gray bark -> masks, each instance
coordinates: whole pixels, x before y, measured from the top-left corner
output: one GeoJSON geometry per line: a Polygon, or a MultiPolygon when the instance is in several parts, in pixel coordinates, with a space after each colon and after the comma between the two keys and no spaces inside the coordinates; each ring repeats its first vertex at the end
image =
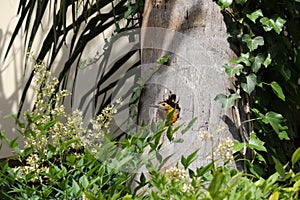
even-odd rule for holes
{"type": "Polygon", "coordinates": [[[158,120],[157,110],[150,106],[163,100],[166,90],[170,91],[176,94],[179,99],[179,103],[181,107],[181,117],[173,126],[184,123],[185,127],[192,118],[199,117],[194,125],[186,134],[182,135],[178,132],[175,137],[182,137],[185,141],[179,144],[171,143],[164,137],[165,143],[163,153],[165,157],[171,154],[175,154],[166,166],[173,166],[180,161],[181,154],[186,156],[200,148],[197,158],[193,165],[194,167],[203,165],[208,163],[207,157],[215,150],[219,141],[226,137],[237,138],[237,131],[230,111],[225,111],[218,102],[214,101],[215,96],[220,93],[225,94],[229,94],[228,90],[231,86],[231,82],[225,73],[222,66],[228,62],[230,58],[235,56],[227,40],[226,27],[223,17],[217,4],[211,1],[197,0],[175,0],[155,1],[147,0],[145,5],[142,40],[142,76],[147,77],[150,73],[152,76],[145,82],[145,87],[141,96],[140,115],[140,121],[144,120],[149,125],[151,120],[158,120]],[[169,63],[160,67],[157,71],[153,72],[150,68],[155,65],[156,60],[166,54],[170,59],[169,63]],[[199,137],[199,133],[204,131],[211,133],[214,137],[213,142],[209,141],[200,141],[199,137]]]}

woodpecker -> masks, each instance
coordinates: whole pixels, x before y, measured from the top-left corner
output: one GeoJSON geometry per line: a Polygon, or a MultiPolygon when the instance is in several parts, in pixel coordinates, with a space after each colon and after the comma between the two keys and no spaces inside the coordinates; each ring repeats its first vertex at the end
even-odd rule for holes
{"type": "Polygon", "coordinates": [[[173,114],[170,119],[171,124],[175,123],[179,118],[180,116],[180,110],[179,101],[180,100],[176,101],[176,94],[171,94],[173,93],[169,92],[168,98],[163,100],[163,101],[158,104],[159,109],[163,110],[165,113],[165,117],[167,117],[172,111],[173,113],[173,114]]]}

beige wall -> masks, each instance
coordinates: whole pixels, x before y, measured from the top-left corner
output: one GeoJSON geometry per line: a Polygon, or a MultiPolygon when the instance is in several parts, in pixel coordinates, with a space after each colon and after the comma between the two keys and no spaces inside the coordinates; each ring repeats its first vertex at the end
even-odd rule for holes
{"type": "MultiPolygon", "coordinates": [[[[25,82],[32,67],[32,64],[29,64],[24,77],[25,56],[24,37],[24,33],[19,33],[9,54],[7,59],[3,62],[4,56],[15,26],[18,20],[17,11],[19,1],[11,0],[3,0],[0,9],[0,93],[0,130],[11,139],[18,135],[16,130],[14,130],[15,125],[13,119],[4,119],[5,116],[9,114],[16,114],[18,110],[18,106],[24,86],[25,82]]],[[[92,104],[85,103],[79,106],[82,97],[87,96],[86,92],[95,90],[95,84],[99,75],[99,62],[80,70],[78,74],[78,80],[74,93],[76,93],[72,110],[79,108],[86,110],[86,116],[85,121],[89,120],[94,112],[92,110],[92,104]]],[[[103,34],[100,35],[88,44],[84,50],[82,60],[93,58],[97,50],[103,51],[104,38],[109,38],[115,26],[113,26],[103,34]]],[[[128,44],[128,37],[124,36],[115,43],[109,56],[108,62],[105,67],[104,71],[108,71],[114,62],[125,52],[131,48],[131,44],[128,44]]],[[[49,29],[51,21],[49,18],[52,15],[45,13],[43,21],[43,29],[40,28],[35,39],[36,40],[31,51],[35,56],[39,50],[42,41],[49,29]]],[[[66,60],[69,53],[67,46],[63,46],[61,52],[54,63],[54,67],[61,67],[66,60]]],[[[133,63],[140,57],[136,54],[123,69],[113,77],[105,82],[103,86],[108,85],[119,77],[119,73],[123,73],[133,63]]],[[[0,151],[0,158],[10,156],[12,151],[4,145],[0,151]]],[[[32,102],[33,97],[32,92],[27,97],[25,102],[24,109],[29,109],[32,102]]],[[[86,100],[88,103],[90,98],[92,98],[92,92],[86,100]]],[[[109,6],[103,9],[111,9],[109,6]]]]}
{"type": "MultiPolygon", "coordinates": [[[[0,69],[0,128],[4,134],[8,135],[10,138],[14,138],[18,134],[13,130],[14,124],[14,120],[10,119],[4,119],[5,116],[9,114],[15,114],[17,110],[18,101],[20,98],[21,91],[24,83],[23,71],[24,61],[23,63],[24,57],[23,50],[21,49],[21,45],[23,42],[22,35],[18,35],[16,42],[13,47],[5,62],[3,61],[10,38],[13,32],[13,28],[17,22],[17,11],[18,1],[10,0],[1,1],[0,14],[0,69]]],[[[10,151],[4,144],[0,152],[0,157],[2,157],[10,155],[10,151]]]]}

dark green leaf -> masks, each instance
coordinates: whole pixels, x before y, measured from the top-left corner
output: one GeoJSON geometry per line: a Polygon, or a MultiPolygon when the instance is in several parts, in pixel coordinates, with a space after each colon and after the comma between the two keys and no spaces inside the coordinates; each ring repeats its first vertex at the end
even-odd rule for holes
{"type": "Polygon", "coordinates": [[[276,170],[280,175],[280,176],[284,178],[285,176],[285,170],[282,164],[279,160],[272,156],[272,158],[275,164],[275,168],[276,170]]]}
{"type": "Polygon", "coordinates": [[[196,169],[197,175],[198,176],[200,177],[205,175],[205,174],[209,172],[213,169],[214,165],[213,162],[209,163],[208,165],[204,166],[201,167],[196,169]]]}
{"type": "Polygon", "coordinates": [[[255,88],[255,87],[257,83],[257,78],[255,74],[253,73],[251,74],[249,74],[246,78],[246,84],[245,82],[241,83],[241,85],[242,89],[250,95],[255,88]]]}
{"type": "Polygon", "coordinates": [[[252,71],[255,73],[257,73],[261,67],[261,66],[264,62],[265,60],[265,56],[263,54],[259,54],[255,57],[254,58],[253,64],[252,67],[252,71]]]}
{"type": "Polygon", "coordinates": [[[271,84],[272,89],[273,91],[277,96],[278,97],[284,101],[285,101],[285,95],[284,95],[281,87],[277,82],[273,81],[271,84]]]}
{"type": "Polygon", "coordinates": [[[219,198],[220,193],[220,189],[225,179],[225,173],[221,172],[222,171],[217,171],[214,175],[214,177],[210,184],[208,188],[208,190],[212,199],[221,199],[223,198],[219,198]]]}
{"type": "Polygon", "coordinates": [[[186,158],[183,156],[181,158],[181,163],[184,167],[186,170],[190,164],[196,159],[196,156],[199,150],[199,149],[195,151],[186,158]]]}
{"type": "Polygon", "coordinates": [[[281,140],[286,139],[284,140],[289,140],[288,133],[287,135],[286,131],[288,128],[287,126],[283,126],[280,124],[286,121],[284,117],[280,114],[271,111],[267,113],[266,114],[264,118],[263,117],[263,122],[267,124],[270,124],[274,130],[278,135],[281,140]]]}

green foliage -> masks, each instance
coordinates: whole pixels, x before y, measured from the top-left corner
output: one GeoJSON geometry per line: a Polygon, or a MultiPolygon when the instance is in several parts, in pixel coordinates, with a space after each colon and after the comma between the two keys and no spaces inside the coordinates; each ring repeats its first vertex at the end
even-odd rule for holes
{"type": "MultiPolygon", "coordinates": [[[[273,156],[277,172],[266,179],[237,171],[223,162],[218,164],[219,160],[213,160],[206,165],[199,167],[191,167],[197,157],[198,150],[186,156],[181,155],[181,161],[173,166],[169,166],[167,162],[173,155],[165,156],[160,152],[164,143],[163,137],[168,138],[168,142],[177,142],[173,136],[183,126],[173,127],[166,121],[157,124],[152,122],[150,126],[142,125],[137,132],[133,130],[128,132],[126,137],[122,141],[114,140],[109,137],[109,124],[115,110],[114,105],[110,105],[95,119],[91,121],[92,129],[83,128],[82,119],[78,111],[67,115],[58,102],[55,106],[51,99],[43,104],[39,103],[39,96],[46,96],[49,90],[36,90],[44,94],[37,96],[35,111],[25,113],[25,122],[22,122],[15,116],[20,133],[24,136],[25,146],[21,151],[16,139],[10,140],[0,132],[0,139],[7,142],[11,148],[15,149],[15,156],[0,162],[0,199],[120,199],[124,200],[139,199],[202,199],[208,200],[229,199],[297,199],[300,191],[300,173],[295,173],[300,157],[300,150],[295,151],[292,157],[292,165],[289,169],[273,156]],[[146,171],[137,173],[143,167],[146,171]],[[50,109],[40,114],[46,107],[50,109]],[[148,158],[142,157],[147,154],[148,158]],[[97,142],[97,138],[102,139],[97,142]]],[[[264,143],[253,133],[245,145],[261,152],[265,152],[264,143]]],[[[216,151],[221,155],[231,154],[232,141],[226,138],[218,144],[216,151]]],[[[283,118],[274,112],[265,116],[261,114],[265,118],[266,124],[283,118]]],[[[180,133],[185,135],[195,122],[195,117],[180,133]]],[[[51,79],[50,75],[38,80],[51,79]]],[[[203,135],[203,138],[211,139],[211,137],[203,135]]],[[[237,152],[241,148],[234,147],[237,152]]],[[[48,73],[42,70],[38,73],[48,73]]]]}
{"type": "MultiPolygon", "coordinates": [[[[285,163],[292,158],[293,153],[296,149],[299,138],[299,123],[300,89],[298,80],[300,76],[299,59],[300,32],[299,28],[300,10],[300,5],[299,1],[274,1],[270,0],[260,1],[239,0],[227,1],[217,0],[218,3],[224,15],[230,20],[226,21],[228,28],[229,40],[239,48],[235,51],[238,57],[230,60],[231,63],[224,66],[226,74],[231,77],[235,77],[236,92],[226,96],[223,94],[218,95],[215,99],[221,102],[223,107],[227,109],[235,105],[246,105],[246,108],[241,108],[241,114],[243,109],[250,111],[245,122],[241,122],[240,132],[249,131],[240,137],[245,139],[241,144],[235,143],[235,150],[242,153],[244,158],[251,160],[250,171],[256,171],[260,169],[261,175],[267,176],[281,168],[279,163],[285,163]],[[246,157],[245,147],[254,151],[251,157],[246,157]]],[[[291,167],[293,163],[288,163],[287,169],[291,167]]],[[[282,176],[282,169],[280,173],[282,176]]]]}

